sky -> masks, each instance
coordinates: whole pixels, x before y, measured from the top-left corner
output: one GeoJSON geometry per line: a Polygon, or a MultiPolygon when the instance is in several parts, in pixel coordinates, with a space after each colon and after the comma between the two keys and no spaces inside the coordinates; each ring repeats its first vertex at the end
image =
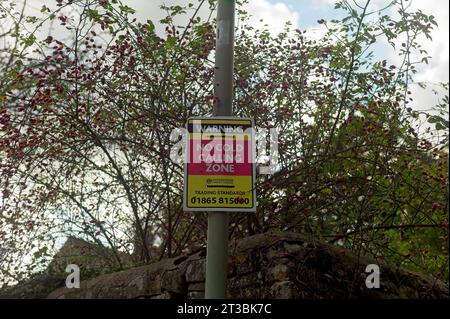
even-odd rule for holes
{"type": "MultiPolygon", "coordinates": [[[[263,27],[266,23],[271,33],[277,33],[283,30],[284,25],[289,20],[294,27],[302,30],[308,30],[309,34],[318,38],[325,33],[325,27],[317,22],[321,19],[330,20],[338,17],[343,12],[334,9],[335,0],[249,0],[245,8],[252,16],[251,22],[256,28],[263,27]]],[[[421,67],[415,77],[416,81],[437,83],[436,82],[449,82],[449,0],[402,0],[411,5],[412,9],[421,9],[425,14],[434,15],[439,26],[432,32],[433,42],[422,38],[421,43],[431,57],[429,64],[421,67]]],[[[196,0],[123,0],[121,1],[136,10],[136,18],[143,22],[150,20],[155,23],[157,32],[161,35],[165,32],[158,21],[165,16],[165,12],[159,7],[163,4],[168,6],[175,5],[185,5],[190,2],[196,3],[196,0]]],[[[429,109],[430,105],[436,105],[442,96],[432,94],[431,89],[423,90],[417,84],[411,87],[414,100],[412,107],[419,110],[429,109]]],[[[378,59],[387,59],[390,64],[400,64],[400,57],[389,47],[377,46],[378,59]]],[[[38,10],[43,4],[50,5],[56,2],[53,0],[28,0],[28,5],[38,10]]],[[[391,0],[370,0],[369,11],[386,6],[391,0]]],[[[198,14],[206,19],[211,13],[206,4],[198,14]]],[[[364,5],[366,0],[348,0],[352,4],[364,5]]],[[[182,18],[177,22],[182,24],[187,22],[187,17],[184,22],[182,18]]]]}
{"type": "MultiPolygon", "coordinates": [[[[250,0],[245,9],[253,16],[252,23],[255,27],[261,27],[266,23],[271,32],[276,33],[282,31],[286,22],[290,21],[293,27],[315,33],[319,36],[324,33],[324,27],[316,22],[321,19],[330,20],[338,17],[338,11],[334,10],[335,0],[250,0]]],[[[427,14],[434,15],[439,25],[432,35],[434,41],[423,40],[422,44],[432,57],[429,64],[421,68],[415,77],[417,81],[434,82],[449,82],[449,0],[410,0],[414,9],[420,9],[427,14]]],[[[151,20],[155,23],[157,32],[163,33],[163,28],[156,22],[165,16],[160,7],[163,3],[167,5],[182,5],[188,3],[188,0],[121,0],[136,10],[136,17],[141,21],[151,20]]],[[[430,105],[434,105],[438,102],[440,97],[433,94],[428,90],[423,90],[414,85],[412,89],[414,98],[413,109],[428,109],[430,105]]],[[[389,48],[378,48],[379,57],[388,59],[390,63],[399,64],[399,57],[389,48]]],[[[54,0],[28,0],[28,5],[38,10],[44,4],[48,5],[55,2],[54,0]]],[[[372,0],[372,8],[378,8],[389,2],[388,0],[372,0]]],[[[206,18],[210,13],[206,7],[199,14],[206,18]]],[[[363,4],[365,0],[356,0],[358,4],[363,4]]]]}
{"type": "MultiPolygon", "coordinates": [[[[334,9],[335,0],[250,0],[245,9],[253,16],[251,21],[254,26],[261,27],[266,23],[271,31],[275,33],[282,31],[286,21],[290,21],[294,27],[311,32],[319,36],[324,33],[324,27],[316,22],[321,19],[329,20],[339,17],[339,11],[334,9]]],[[[411,9],[419,9],[427,14],[435,16],[438,26],[432,33],[433,41],[421,38],[421,44],[428,52],[431,57],[429,64],[419,69],[415,77],[416,81],[437,83],[436,82],[449,82],[449,0],[406,0],[406,3],[411,3],[411,9]]],[[[147,19],[154,21],[161,19],[164,14],[158,7],[163,3],[170,5],[179,5],[186,4],[188,0],[154,0],[150,1],[136,0],[122,0],[137,11],[137,18],[143,21],[147,19]]],[[[417,84],[411,87],[414,100],[412,105],[413,109],[422,110],[429,109],[431,105],[436,105],[443,96],[432,94],[431,89],[423,90],[417,84]]],[[[379,59],[387,59],[389,63],[400,64],[399,56],[389,47],[378,47],[379,59]]],[[[390,1],[386,0],[372,0],[368,10],[385,7],[390,1]]],[[[365,4],[365,0],[356,0],[359,5],[365,4]]],[[[204,10],[200,15],[207,16],[209,10],[204,10]]],[[[350,4],[356,1],[350,0],[350,4]]]]}

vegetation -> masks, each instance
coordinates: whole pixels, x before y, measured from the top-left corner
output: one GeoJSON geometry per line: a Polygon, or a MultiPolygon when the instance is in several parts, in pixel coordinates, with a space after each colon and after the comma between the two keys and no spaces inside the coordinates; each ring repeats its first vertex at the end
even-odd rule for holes
{"type": "MultiPolygon", "coordinates": [[[[213,99],[215,20],[199,18],[199,7],[215,8],[215,1],[202,1],[186,6],[165,7],[168,16],[159,22],[165,26],[165,35],[157,35],[154,22],[140,23],[131,18],[134,10],[116,0],[56,0],[56,10],[43,6],[39,17],[27,16],[12,1],[0,0],[0,18],[2,22],[0,61],[0,286],[17,282],[46,264],[61,236],[71,235],[97,242],[113,253],[116,265],[123,266],[123,251],[132,254],[137,265],[176,255],[205,243],[207,221],[205,213],[182,213],[183,166],[170,160],[171,130],[183,126],[189,116],[211,115],[213,99]],[[64,36],[42,34],[51,23],[64,31],[64,36]],[[189,24],[181,26],[175,22],[180,15],[188,17],[189,24]]],[[[240,24],[236,34],[234,109],[237,116],[253,117],[258,128],[277,128],[279,132],[279,170],[271,176],[260,175],[257,180],[258,210],[256,214],[232,214],[229,237],[236,238],[270,230],[306,232],[364,255],[416,271],[425,272],[448,281],[448,95],[436,108],[440,111],[426,114],[434,129],[425,131],[415,125],[421,113],[412,109],[410,88],[418,64],[428,63],[428,55],[417,39],[423,36],[430,38],[436,23],[432,16],[410,11],[406,0],[386,1],[386,7],[374,12],[368,12],[369,0],[361,7],[345,0],[341,0],[335,6],[345,14],[341,20],[320,21],[329,31],[320,39],[313,39],[306,31],[294,30],[288,25],[279,35],[250,27],[247,13],[239,9],[240,24]],[[388,42],[404,60],[399,66],[377,59],[375,44],[388,42]]]]}

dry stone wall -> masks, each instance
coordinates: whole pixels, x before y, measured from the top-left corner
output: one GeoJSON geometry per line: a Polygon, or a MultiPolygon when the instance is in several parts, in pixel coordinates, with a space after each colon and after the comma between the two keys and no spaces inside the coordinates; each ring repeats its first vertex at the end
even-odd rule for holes
{"type": "MultiPolygon", "coordinates": [[[[270,233],[256,235],[231,243],[229,249],[228,298],[306,298],[310,299],[325,298],[449,298],[448,284],[428,276],[385,265],[369,258],[356,256],[343,248],[327,244],[310,237],[293,233],[270,233]],[[364,281],[368,275],[365,271],[367,264],[378,264],[380,268],[380,288],[368,289],[364,281]]],[[[59,288],[49,294],[47,298],[151,298],[156,299],[179,298],[204,298],[205,260],[206,251],[204,249],[188,256],[181,256],[156,263],[101,276],[81,282],[81,287],[77,289],[59,288]]]]}

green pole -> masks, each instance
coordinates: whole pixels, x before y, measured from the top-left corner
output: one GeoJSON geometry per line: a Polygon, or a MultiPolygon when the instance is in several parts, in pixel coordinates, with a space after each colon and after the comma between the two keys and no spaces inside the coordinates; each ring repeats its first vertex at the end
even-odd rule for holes
{"type": "MultiPolygon", "coordinates": [[[[234,28],[235,0],[219,0],[217,12],[217,28],[216,47],[214,89],[214,94],[217,98],[213,108],[213,116],[232,116],[233,84],[234,44],[234,28]]],[[[224,212],[208,212],[208,219],[207,244],[206,269],[205,299],[226,299],[227,281],[228,243],[228,213],[224,212]]]]}

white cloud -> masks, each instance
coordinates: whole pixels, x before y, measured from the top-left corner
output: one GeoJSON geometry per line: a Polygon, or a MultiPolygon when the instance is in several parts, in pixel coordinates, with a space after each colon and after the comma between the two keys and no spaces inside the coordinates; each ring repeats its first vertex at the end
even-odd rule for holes
{"type": "MultiPolygon", "coordinates": [[[[334,8],[334,5],[340,0],[313,0],[313,2],[316,8],[321,9],[330,9],[334,8]]],[[[382,6],[387,4],[387,0],[371,0],[367,8],[368,12],[370,12],[374,10],[380,9],[382,6]]],[[[350,2],[351,6],[357,8],[357,5],[360,9],[361,8],[365,6],[367,0],[356,0],[358,1],[354,1],[350,2]]]]}
{"type": "Polygon", "coordinates": [[[295,29],[299,26],[299,21],[300,17],[299,13],[292,8],[281,2],[272,3],[266,0],[252,0],[245,7],[245,9],[252,17],[249,22],[254,27],[258,29],[267,25],[267,27],[272,33],[276,34],[283,31],[286,22],[290,21],[295,29]]]}
{"type": "MultiPolygon", "coordinates": [[[[438,25],[432,33],[432,41],[428,40],[423,37],[420,42],[423,47],[428,53],[432,57],[429,61],[429,65],[424,65],[418,68],[418,72],[414,77],[416,82],[422,82],[429,83],[427,88],[423,89],[416,85],[411,86],[413,101],[411,106],[415,109],[428,111],[437,104],[441,102],[444,95],[448,94],[448,90],[447,92],[433,83],[444,82],[449,82],[449,45],[448,41],[449,35],[449,2],[440,0],[416,1],[412,1],[412,9],[420,9],[426,14],[435,16],[435,19],[438,25]],[[433,93],[437,90],[438,94],[433,93]]],[[[419,127],[421,132],[431,125],[426,123],[425,119],[421,116],[421,121],[426,124],[419,127]]]]}
{"type": "Polygon", "coordinates": [[[319,41],[324,38],[328,30],[325,26],[324,24],[317,24],[312,26],[311,26],[306,29],[308,38],[312,39],[313,40],[319,41]]]}
{"type": "MultiPolygon", "coordinates": [[[[416,40],[427,52],[430,57],[429,64],[421,64],[415,65],[417,69],[417,73],[413,75],[413,82],[409,88],[413,102],[408,105],[415,110],[428,112],[437,104],[441,102],[444,94],[448,94],[436,83],[449,81],[449,46],[448,42],[449,32],[449,2],[440,0],[429,0],[425,1],[415,0],[411,0],[405,4],[411,4],[407,11],[412,12],[419,10],[428,15],[433,15],[438,25],[431,33],[432,40],[427,39],[425,36],[421,36],[416,40]],[[423,82],[429,86],[425,89],[420,87],[416,82],[423,82]]],[[[390,63],[401,65],[403,57],[398,54],[401,47],[402,42],[405,42],[405,37],[395,40],[396,50],[386,44],[384,52],[390,63]]],[[[416,124],[422,123],[420,130],[421,134],[429,126],[425,122],[425,118],[422,116],[416,124]]],[[[422,57],[417,51],[411,55],[411,62],[420,61],[422,57]]],[[[391,9],[387,14],[392,15],[396,20],[400,17],[395,9],[391,9]]],[[[382,5],[381,0],[374,0],[382,5]]]]}
{"type": "Polygon", "coordinates": [[[440,0],[429,0],[425,1],[413,1],[413,7],[421,10],[426,14],[435,16],[438,26],[432,33],[433,40],[422,44],[432,58],[429,65],[421,69],[417,77],[418,81],[445,82],[449,80],[449,44],[448,40],[449,34],[449,2],[440,0]]]}
{"type": "MultiPolygon", "coordinates": [[[[415,82],[423,82],[428,83],[428,88],[422,89],[418,84],[413,84],[409,87],[412,94],[413,101],[410,105],[413,109],[423,111],[430,111],[431,108],[442,101],[443,95],[448,93],[435,83],[450,81],[449,80],[449,1],[437,0],[410,0],[406,5],[410,4],[409,11],[412,12],[420,9],[424,13],[428,15],[433,15],[438,25],[432,32],[432,41],[423,36],[418,39],[418,43],[426,50],[431,57],[428,64],[417,65],[417,72],[413,77],[415,82]]],[[[390,62],[399,65],[402,61],[402,57],[387,44],[379,53],[386,56],[390,62]]],[[[370,4],[368,12],[385,7],[389,2],[388,0],[372,0],[371,5],[370,4]]],[[[337,0],[317,0],[314,3],[318,9],[330,8],[337,0]]],[[[308,27],[309,31],[314,30],[317,36],[323,35],[320,26],[308,27]]],[[[420,130],[422,132],[429,126],[425,122],[425,118],[422,116],[419,122],[425,123],[420,130]]],[[[386,13],[398,18],[398,14],[395,8],[386,13]]],[[[399,39],[396,41],[397,51],[404,39],[399,39]]],[[[421,59],[418,55],[414,55],[412,60],[417,61],[421,59]]],[[[355,0],[360,6],[365,4],[365,1],[355,0]]]]}
{"type": "MultiPolygon", "coordinates": [[[[153,0],[149,1],[135,0],[122,0],[125,4],[131,7],[136,10],[135,16],[138,21],[145,22],[148,20],[152,21],[155,25],[155,30],[158,35],[162,36],[164,33],[164,26],[158,22],[168,14],[160,8],[162,4],[168,7],[178,5],[183,7],[187,6],[191,2],[196,2],[189,0],[153,0]]],[[[177,25],[187,25],[189,19],[194,12],[190,11],[187,15],[183,16],[177,16],[174,21],[177,25]]],[[[209,6],[206,2],[200,9],[197,15],[203,19],[207,19],[210,15],[210,11],[209,6]]],[[[214,13],[211,17],[215,17],[214,13]]]]}
{"type": "MultiPolygon", "coordinates": [[[[417,81],[436,82],[448,81],[449,77],[448,65],[449,57],[449,45],[448,41],[449,31],[449,1],[435,0],[417,1],[412,1],[409,10],[411,12],[419,10],[428,15],[433,15],[439,27],[435,27],[431,34],[432,40],[427,39],[424,35],[417,39],[423,49],[425,49],[432,58],[429,60],[429,64],[420,66],[418,74],[414,77],[417,81]]],[[[398,61],[399,57],[395,54],[391,56],[398,61]]],[[[419,55],[413,57],[419,60],[419,55]]],[[[401,39],[398,44],[400,45],[401,39]]]]}
{"type": "MultiPolygon", "coordinates": [[[[290,21],[295,29],[299,24],[299,13],[280,1],[273,3],[267,0],[252,0],[245,6],[245,10],[252,16],[249,21],[252,26],[256,28],[260,28],[267,24],[267,28],[273,33],[278,33],[282,31],[286,22],[290,21]]],[[[157,22],[165,16],[165,12],[159,8],[163,3],[167,6],[176,5],[184,6],[192,1],[186,0],[155,0],[151,1],[133,0],[124,0],[123,2],[136,9],[136,17],[141,21],[152,20],[156,26],[156,31],[161,35],[163,32],[162,26],[157,22]]],[[[216,12],[211,13],[206,3],[199,12],[199,16],[206,20],[211,15],[212,19],[216,17],[216,12]]],[[[181,17],[176,20],[180,25],[186,24],[189,18],[185,17],[181,17]]]]}
{"type": "Polygon", "coordinates": [[[313,1],[314,6],[319,9],[330,9],[334,7],[334,4],[338,1],[336,0],[315,0],[317,1],[313,1]]]}
{"type": "MultiPolygon", "coordinates": [[[[265,0],[252,0],[243,8],[251,15],[249,24],[256,28],[261,28],[265,27],[274,34],[281,32],[288,21],[292,23],[293,28],[298,28],[300,15],[296,10],[281,1],[265,0]]],[[[161,5],[172,6],[176,5],[184,7],[193,1],[194,7],[185,15],[179,15],[174,18],[176,25],[186,26],[195,9],[195,5],[200,3],[200,1],[184,0],[153,0],[149,1],[135,0],[122,0],[123,3],[131,7],[137,12],[132,16],[141,22],[146,22],[148,19],[154,23],[156,33],[160,36],[164,36],[165,32],[165,26],[158,22],[168,14],[161,8],[161,5]]],[[[56,38],[64,40],[66,36],[70,36],[65,27],[61,27],[58,23],[47,24],[36,34],[40,40],[50,34],[56,38]]],[[[27,2],[27,13],[33,15],[41,16],[39,11],[42,5],[45,4],[53,9],[57,9],[54,2],[49,3],[47,0],[35,0],[32,2],[27,2]]],[[[204,20],[216,17],[216,12],[212,12],[207,0],[196,14],[204,20]]],[[[69,15],[74,14],[74,11],[64,13],[69,15]]],[[[26,0],[18,0],[21,4],[26,0]]]]}
{"type": "MultiPolygon", "coordinates": [[[[412,85],[411,89],[413,101],[411,105],[413,109],[429,112],[432,107],[441,102],[444,95],[449,93],[435,83],[449,82],[449,44],[448,40],[449,36],[449,1],[433,0],[422,1],[416,0],[411,3],[411,10],[419,10],[428,15],[433,15],[438,25],[431,33],[432,41],[428,40],[424,36],[419,39],[419,43],[428,53],[431,57],[428,64],[419,65],[417,74],[414,75],[414,81],[427,83],[428,86],[425,90],[418,85],[412,85]]],[[[422,132],[431,125],[426,123],[425,117],[421,117],[417,124],[422,123],[419,130],[422,132]]],[[[420,58],[415,59],[420,60],[420,58]]]]}

